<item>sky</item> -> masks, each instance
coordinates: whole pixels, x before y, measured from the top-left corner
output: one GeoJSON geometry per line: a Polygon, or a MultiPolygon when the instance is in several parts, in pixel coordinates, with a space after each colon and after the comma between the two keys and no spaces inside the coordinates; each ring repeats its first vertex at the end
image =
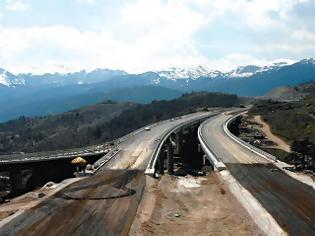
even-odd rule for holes
{"type": "Polygon", "coordinates": [[[27,72],[48,72],[102,68],[121,69],[131,73],[138,73],[150,70],[158,70],[173,67],[194,67],[200,65],[213,69],[228,70],[237,66],[250,64],[263,65],[272,62],[286,59],[294,61],[315,56],[315,0],[110,0],[0,0],[0,66],[14,73],[27,72]]]}

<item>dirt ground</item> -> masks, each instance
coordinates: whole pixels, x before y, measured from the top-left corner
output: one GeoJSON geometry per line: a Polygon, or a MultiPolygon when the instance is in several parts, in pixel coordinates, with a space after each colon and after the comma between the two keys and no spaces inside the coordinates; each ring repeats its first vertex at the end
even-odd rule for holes
{"type": "Polygon", "coordinates": [[[179,235],[183,236],[188,235],[264,235],[251,219],[243,207],[239,204],[237,200],[229,191],[217,173],[213,172],[204,177],[194,177],[190,176],[184,177],[178,177],[165,175],[159,181],[147,176],[147,185],[134,222],[131,228],[129,235],[179,235]]]}
{"type": "Polygon", "coordinates": [[[0,205],[0,226],[6,218],[12,216],[16,213],[18,213],[30,208],[38,204],[43,200],[47,198],[53,194],[61,188],[75,182],[79,180],[79,178],[72,178],[64,181],[58,184],[51,182],[41,188],[36,189],[32,191],[15,198],[11,199],[7,202],[0,205]]]}
{"type": "Polygon", "coordinates": [[[287,143],[278,137],[274,135],[271,131],[270,127],[267,123],[263,121],[260,115],[256,115],[258,116],[254,116],[254,118],[255,122],[261,125],[262,125],[261,130],[267,137],[270,140],[276,144],[275,148],[277,148],[282,149],[282,150],[287,152],[291,152],[290,147],[287,143]]]}
{"type": "Polygon", "coordinates": [[[25,235],[47,236],[56,235],[127,235],[134,218],[144,190],[146,179],[143,171],[139,170],[100,170],[97,174],[91,177],[82,179],[67,186],[35,206],[26,210],[18,216],[0,228],[0,235],[16,235],[20,236],[25,235]]]}

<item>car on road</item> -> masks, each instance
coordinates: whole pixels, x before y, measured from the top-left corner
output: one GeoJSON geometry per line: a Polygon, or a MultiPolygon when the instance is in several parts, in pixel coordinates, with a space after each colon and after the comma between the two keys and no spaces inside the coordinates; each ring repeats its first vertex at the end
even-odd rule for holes
{"type": "Polygon", "coordinates": [[[145,130],[146,131],[150,131],[152,129],[149,127],[145,127],[144,131],[145,130]]]}

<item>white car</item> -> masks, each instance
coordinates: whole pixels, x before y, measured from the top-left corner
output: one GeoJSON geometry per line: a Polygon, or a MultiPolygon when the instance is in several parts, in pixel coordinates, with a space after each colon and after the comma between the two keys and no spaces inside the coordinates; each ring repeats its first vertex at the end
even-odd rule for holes
{"type": "Polygon", "coordinates": [[[145,127],[144,131],[145,130],[146,131],[150,131],[152,129],[149,127],[145,127]]]}

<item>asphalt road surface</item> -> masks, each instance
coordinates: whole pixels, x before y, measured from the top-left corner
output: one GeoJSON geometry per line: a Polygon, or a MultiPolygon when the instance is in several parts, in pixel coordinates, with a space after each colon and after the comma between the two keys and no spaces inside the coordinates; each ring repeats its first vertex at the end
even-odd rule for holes
{"type": "Polygon", "coordinates": [[[245,148],[226,135],[223,129],[223,124],[230,117],[223,114],[210,119],[206,122],[201,131],[208,145],[214,149],[217,155],[226,165],[231,174],[252,194],[273,217],[283,229],[291,235],[315,235],[315,192],[313,188],[294,179],[287,175],[270,162],[245,148]]]}
{"type": "Polygon", "coordinates": [[[0,235],[34,235],[39,236],[60,235],[127,235],[134,217],[145,186],[145,181],[144,170],[149,162],[150,158],[160,139],[162,134],[167,130],[171,129],[184,122],[199,117],[205,116],[205,113],[197,113],[177,120],[161,122],[157,125],[152,126],[150,131],[143,130],[131,136],[119,145],[121,151],[107,164],[100,169],[95,176],[82,179],[82,180],[70,185],[51,197],[43,201],[41,204],[26,211],[9,222],[0,229],[0,235]]]}
{"type": "Polygon", "coordinates": [[[146,131],[144,130],[137,134],[128,138],[128,139],[119,145],[121,150],[104,168],[113,169],[138,169],[145,170],[150,160],[150,158],[154,151],[157,147],[161,137],[164,132],[173,128],[184,122],[208,115],[212,114],[213,112],[209,113],[197,113],[185,116],[180,119],[170,121],[166,121],[162,122],[155,126],[151,126],[151,131],[146,131]]]}

